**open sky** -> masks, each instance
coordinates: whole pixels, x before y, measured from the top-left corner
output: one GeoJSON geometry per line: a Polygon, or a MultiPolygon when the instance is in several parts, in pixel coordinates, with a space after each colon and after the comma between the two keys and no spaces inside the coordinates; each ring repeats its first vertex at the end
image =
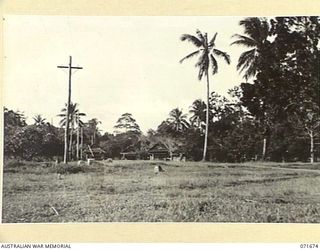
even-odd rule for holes
{"type": "Polygon", "coordinates": [[[240,84],[242,80],[235,67],[239,56],[246,48],[230,46],[232,34],[244,32],[238,24],[242,17],[136,17],[48,16],[6,16],[4,23],[4,106],[10,109],[24,111],[28,123],[33,123],[32,117],[39,113],[57,127],[59,119],[56,115],[60,112],[67,100],[68,71],[56,67],[60,65],[68,65],[69,56],[73,56],[73,65],[84,67],[72,74],[72,101],[78,103],[81,111],[87,114],[85,121],[91,118],[97,118],[103,123],[99,126],[105,132],[113,132],[113,127],[120,115],[127,112],[132,113],[143,132],[151,128],[156,129],[159,124],[168,117],[168,113],[174,108],[179,107],[186,113],[194,100],[200,98],[205,99],[206,87],[204,80],[200,83],[197,78],[196,57],[180,64],[179,60],[196,49],[192,44],[178,40],[183,33],[195,34],[196,29],[206,32],[210,38],[218,31],[216,43],[217,48],[228,53],[231,57],[232,65],[227,65],[223,60],[219,60],[219,72],[211,78],[211,89],[222,95],[226,94],[228,89],[240,84]]]}

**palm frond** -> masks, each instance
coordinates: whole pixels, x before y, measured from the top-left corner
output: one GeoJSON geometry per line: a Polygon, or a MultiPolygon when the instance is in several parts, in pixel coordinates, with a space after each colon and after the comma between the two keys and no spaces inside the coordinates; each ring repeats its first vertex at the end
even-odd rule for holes
{"type": "Polygon", "coordinates": [[[254,66],[253,64],[249,66],[246,71],[244,75],[244,77],[247,81],[250,77],[254,77],[255,76],[257,71],[255,65],[254,66]]]}
{"type": "Polygon", "coordinates": [[[78,122],[79,127],[83,127],[84,126],[84,122],[80,120],[78,122]]]}
{"type": "Polygon", "coordinates": [[[195,65],[195,67],[200,67],[203,63],[205,55],[205,53],[202,53],[199,57],[195,65]]]}
{"type": "Polygon", "coordinates": [[[207,71],[205,67],[203,66],[201,67],[200,67],[198,75],[198,80],[201,81],[204,74],[205,76],[207,73],[207,71]]]}
{"type": "Polygon", "coordinates": [[[238,69],[240,73],[244,71],[245,71],[244,78],[247,80],[251,77],[255,76],[257,68],[258,59],[255,55],[256,51],[255,49],[252,49],[241,54],[241,55],[239,58],[237,66],[237,71],[238,69]]]}
{"type": "Polygon", "coordinates": [[[216,60],[212,54],[210,56],[212,68],[212,73],[213,75],[217,73],[218,71],[218,65],[216,60]]]}
{"type": "Polygon", "coordinates": [[[201,80],[203,76],[204,73],[205,75],[208,70],[209,66],[209,58],[207,53],[203,53],[200,57],[198,61],[195,66],[195,67],[199,67],[198,79],[201,80]]]}
{"type": "Polygon", "coordinates": [[[59,125],[61,126],[65,126],[66,122],[66,118],[63,118],[63,119],[59,121],[59,125]]]}
{"type": "Polygon", "coordinates": [[[187,34],[183,34],[180,38],[181,41],[187,41],[193,43],[196,47],[200,47],[202,46],[202,42],[196,37],[192,35],[187,34]]]}
{"type": "Polygon", "coordinates": [[[266,18],[254,17],[248,17],[250,18],[246,18],[240,21],[239,24],[244,27],[244,33],[258,42],[261,42],[267,39],[269,32],[270,29],[269,24],[266,18]]]}
{"type": "Polygon", "coordinates": [[[246,19],[240,20],[239,25],[244,27],[244,32],[252,37],[254,37],[254,35],[252,35],[256,32],[257,28],[261,26],[261,22],[260,18],[256,17],[247,17],[246,19]]]}
{"type": "Polygon", "coordinates": [[[230,64],[231,60],[230,61],[230,56],[225,52],[221,51],[217,49],[213,49],[213,53],[218,56],[223,58],[227,63],[228,64],[230,64]]]}
{"type": "Polygon", "coordinates": [[[209,45],[210,47],[214,47],[215,45],[215,41],[218,33],[215,33],[212,39],[210,40],[209,45]]]}
{"type": "Polygon", "coordinates": [[[179,61],[181,63],[185,60],[190,58],[200,53],[200,50],[196,50],[198,51],[195,51],[186,56],[179,61]]]}
{"type": "Polygon", "coordinates": [[[203,44],[205,48],[208,48],[208,40],[207,33],[204,33],[204,43],[203,44]]]}
{"type": "Polygon", "coordinates": [[[253,39],[249,37],[237,34],[236,34],[231,37],[233,38],[235,38],[239,39],[231,43],[231,45],[239,45],[247,47],[253,47],[257,46],[257,42],[253,39]]]}
{"type": "Polygon", "coordinates": [[[202,43],[203,44],[205,40],[205,38],[199,29],[198,30],[197,28],[196,33],[199,39],[202,43]]]}
{"type": "Polygon", "coordinates": [[[254,59],[255,55],[256,49],[253,49],[242,53],[239,58],[237,66],[237,70],[241,70],[239,71],[241,72],[251,64],[254,59]]]}

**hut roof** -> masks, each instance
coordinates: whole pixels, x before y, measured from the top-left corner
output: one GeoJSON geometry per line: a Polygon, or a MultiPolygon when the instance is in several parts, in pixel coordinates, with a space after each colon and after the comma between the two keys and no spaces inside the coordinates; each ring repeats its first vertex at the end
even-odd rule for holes
{"type": "Polygon", "coordinates": [[[98,153],[103,154],[107,152],[100,148],[93,148],[90,150],[89,148],[87,149],[86,149],[82,152],[87,153],[92,153],[90,152],[92,151],[94,154],[96,153],[100,154],[98,153]]]}
{"type": "Polygon", "coordinates": [[[169,148],[165,143],[161,142],[158,142],[154,144],[148,151],[150,153],[165,152],[170,152],[169,148]]]}

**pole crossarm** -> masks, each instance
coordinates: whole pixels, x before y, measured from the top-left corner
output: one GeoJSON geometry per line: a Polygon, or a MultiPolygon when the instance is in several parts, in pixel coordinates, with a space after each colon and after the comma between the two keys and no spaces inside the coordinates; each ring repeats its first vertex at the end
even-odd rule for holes
{"type": "Polygon", "coordinates": [[[65,68],[70,69],[68,68],[75,69],[83,69],[83,67],[78,67],[70,66],[72,67],[66,66],[62,66],[64,65],[60,66],[57,66],[57,68],[65,68]]]}

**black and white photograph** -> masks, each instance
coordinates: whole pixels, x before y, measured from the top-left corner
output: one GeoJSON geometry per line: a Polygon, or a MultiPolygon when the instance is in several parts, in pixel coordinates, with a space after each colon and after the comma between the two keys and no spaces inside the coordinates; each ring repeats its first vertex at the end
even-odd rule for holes
{"type": "Polygon", "coordinates": [[[51,15],[5,15],[3,22],[3,144],[2,223],[167,222],[253,223],[320,223],[320,16],[83,16],[51,15]]]}

